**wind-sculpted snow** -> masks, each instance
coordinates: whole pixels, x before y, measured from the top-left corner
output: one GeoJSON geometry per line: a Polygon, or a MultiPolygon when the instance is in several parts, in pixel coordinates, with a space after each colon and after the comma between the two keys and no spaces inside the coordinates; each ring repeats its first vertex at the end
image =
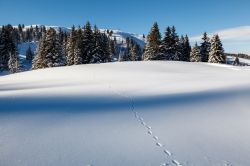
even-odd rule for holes
{"type": "Polygon", "coordinates": [[[238,166],[245,166],[250,165],[249,157],[250,145],[250,114],[249,110],[250,88],[250,67],[237,67],[226,65],[214,65],[203,63],[166,62],[124,62],[122,63],[113,63],[64,67],[31,71],[0,77],[0,165],[7,166],[44,166],[48,165],[59,166],[66,166],[70,165],[79,166],[110,166],[114,165],[125,166],[219,166],[229,165],[238,166]]]}

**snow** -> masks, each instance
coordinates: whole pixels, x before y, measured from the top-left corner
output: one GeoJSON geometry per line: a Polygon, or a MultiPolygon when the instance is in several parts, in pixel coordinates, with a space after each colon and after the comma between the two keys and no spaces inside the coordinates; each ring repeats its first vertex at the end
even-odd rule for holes
{"type": "Polygon", "coordinates": [[[112,165],[127,166],[158,166],[162,165],[179,166],[217,166],[230,165],[245,166],[250,165],[249,157],[250,147],[250,114],[249,110],[250,88],[250,67],[240,67],[225,65],[213,65],[205,63],[169,62],[153,61],[155,62],[121,62],[101,64],[82,65],[29,71],[0,77],[0,165],[9,166],[32,165],[41,166],[47,165],[60,166],[84,166],[88,165],[95,166],[101,165],[108,166],[112,165]]]}

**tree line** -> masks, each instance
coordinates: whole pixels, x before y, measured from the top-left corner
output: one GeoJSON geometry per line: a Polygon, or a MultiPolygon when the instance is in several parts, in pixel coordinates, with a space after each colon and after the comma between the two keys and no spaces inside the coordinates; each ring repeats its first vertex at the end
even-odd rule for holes
{"type": "Polygon", "coordinates": [[[26,60],[32,63],[32,69],[36,69],[52,67],[65,66],[94,63],[102,63],[114,61],[116,59],[120,61],[161,60],[175,61],[198,62],[221,63],[226,63],[226,56],[222,44],[218,35],[214,35],[211,41],[205,32],[202,38],[202,42],[199,46],[197,43],[192,47],[190,45],[189,39],[187,35],[178,36],[178,35],[174,26],[166,28],[162,38],[157,22],[154,23],[147,37],[146,44],[144,48],[143,48],[131,38],[127,37],[125,43],[118,44],[112,30],[110,32],[109,30],[102,32],[96,26],[92,27],[89,21],[82,27],[78,27],[72,26],[71,31],[63,31],[60,27],[57,31],[53,28],[47,28],[44,26],[26,27],[20,24],[16,27],[12,27],[11,25],[2,26],[0,29],[0,70],[8,70],[12,73],[20,71],[21,65],[17,50],[17,46],[21,43],[34,41],[38,42],[38,46],[36,52],[33,52],[29,46],[26,52],[26,60]]]}
{"type": "Polygon", "coordinates": [[[202,38],[202,42],[200,46],[196,43],[191,50],[188,36],[187,35],[179,37],[176,32],[176,30],[174,26],[166,28],[163,39],[161,38],[161,34],[157,23],[155,22],[152,27],[150,32],[147,38],[147,43],[146,45],[143,60],[161,60],[176,61],[199,62],[219,63],[223,64],[226,63],[226,56],[220,39],[218,35],[214,35],[212,39],[209,39],[205,32],[202,38]]]}

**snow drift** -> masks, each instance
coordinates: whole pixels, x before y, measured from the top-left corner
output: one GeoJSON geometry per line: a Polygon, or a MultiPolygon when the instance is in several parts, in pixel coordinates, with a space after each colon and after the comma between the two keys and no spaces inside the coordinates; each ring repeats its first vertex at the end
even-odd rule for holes
{"type": "Polygon", "coordinates": [[[83,65],[31,71],[0,77],[0,165],[8,166],[33,165],[39,166],[50,165],[66,166],[71,165],[78,166],[97,165],[141,166],[172,165],[195,166],[215,166],[230,165],[245,166],[250,165],[249,157],[250,147],[250,120],[249,103],[250,95],[250,68],[200,63],[170,62],[120,62],[103,64],[83,65]]]}

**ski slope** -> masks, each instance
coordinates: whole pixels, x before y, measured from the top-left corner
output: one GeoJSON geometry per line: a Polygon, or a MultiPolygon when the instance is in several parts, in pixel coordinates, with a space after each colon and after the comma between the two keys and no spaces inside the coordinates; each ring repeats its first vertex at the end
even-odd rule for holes
{"type": "Polygon", "coordinates": [[[250,67],[237,67],[226,65],[218,65],[202,63],[169,62],[153,61],[155,62],[123,62],[100,64],[82,65],[30,71],[0,77],[0,166],[70,166],[162,166],[166,165],[175,166],[246,166],[250,165],[249,155],[250,151],[250,113],[249,109],[250,89],[250,67]]]}

